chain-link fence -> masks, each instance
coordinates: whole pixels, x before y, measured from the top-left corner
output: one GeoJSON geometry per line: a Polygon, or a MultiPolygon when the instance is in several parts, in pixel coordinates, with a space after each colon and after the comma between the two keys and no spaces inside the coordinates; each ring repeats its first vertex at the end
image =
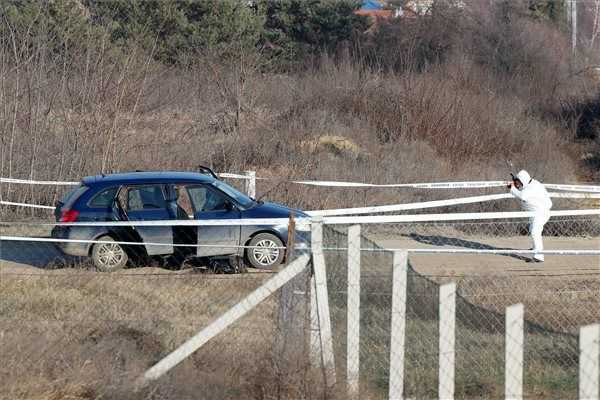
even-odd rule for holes
{"type": "Polygon", "coordinates": [[[2,265],[0,277],[0,351],[3,361],[0,371],[0,398],[137,398],[142,399],[300,398],[323,389],[309,385],[312,380],[307,354],[308,312],[306,305],[308,270],[270,295],[187,359],[168,375],[143,387],[135,387],[144,372],[200,330],[209,325],[277,275],[275,271],[252,270],[241,274],[215,274],[194,267],[175,271],[156,267],[126,269],[109,273],[99,273],[87,267],[35,268],[2,265]]]}
{"type": "MultiPolygon", "coordinates": [[[[519,337],[506,332],[506,307],[519,303],[524,305],[524,351],[522,355],[523,395],[527,397],[556,398],[578,398],[579,327],[600,322],[600,254],[576,256],[548,256],[544,267],[525,263],[530,254],[409,254],[409,266],[406,279],[406,295],[404,331],[404,378],[401,392],[408,398],[437,398],[451,391],[457,398],[504,398],[506,379],[520,371],[506,370],[506,363],[520,354],[505,354],[506,347],[519,343],[519,337]],[[456,302],[451,308],[440,306],[440,287],[451,282],[456,284],[456,302]],[[455,321],[454,335],[444,329],[455,321]],[[443,353],[443,347],[454,347],[451,355],[443,353]],[[453,362],[454,370],[439,367],[453,362]],[[455,307],[455,317],[449,318],[448,311],[455,307]],[[452,388],[439,386],[451,382],[452,388]]],[[[392,252],[382,251],[378,242],[400,249],[443,249],[490,250],[528,248],[513,227],[519,223],[456,224],[438,223],[388,226],[362,226],[360,302],[360,396],[371,398],[386,398],[390,392],[390,355],[399,344],[392,332],[394,261],[392,252]],[[519,241],[511,243],[509,239],[514,235],[519,241]],[[506,241],[495,244],[493,240],[506,241]]],[[[327,254],[334,335],[338,340],[336,348],[340,369],[347,363],[344,339],[348,333],[346,320],[348,307],[346,273],[348,242],[344,228],[328,228],[327,254]]],[[[569,237],[557,236],[561,244],[572,243],[571,249],[598,250],[597,221],[578,219],[564,223],[552,222],[556,229],[572,233],[569,237]]]]}
{"type": "MultiPolygon", "coordinates": [[[[62,257],[53,244],[35,241],[1,241],[0,246],[0,344],[4,362],[0,370],[1,398],[30,398],[36,396],[86,398],[199,398],[277,398],[346,397],[348,388],[358,388],[358,398],[388,398],[392,392],[412,398],[436,398],[452,391],[457,398],[504,398],[507,377],[522,378],[524,397],[575,398],[581,393],[580,327],[600,322],[600,255],[549,255],[543,265],[525,263],[526,254],[425,254],[416,250],[470,250],[527,249],[526,222],[494,221],[474,224],[426,223],[421,224],[361,226],[360,244],[349,250],[347,226],[324,226],[323,244],[336,385],[322,368],[323,358],[310,357],[316,339],[320,352],[326,351],[320,331],[322,319],[311,299],[315,286],[311,286],[309,265],[228,326],[168,374],[140,389],[133,384],[144,372],[200,330],[207,327],[278,275],[274,270],[213,268],[195,257],[157,261],[108,273],[98,273],[87,259],[62,257]],[[519,303],[524,304],[523,339],[506,331],[520,322],[507,323],[506,307],[519,303]],[[400,265],[393,252],[382,248],[409,249],[406,276],[398,275],[400,265]],[[510,358],[505,355],[510,342],[517,350],[523,341],[522,372],[506,369],[508,360],[519,366],[519,350],[510,358]],[[440,297],[440,286],[454,282],[457,292],[447,291],[440,297]],[[399,282],[406,286],[405,299],[393,287],[399,282]],[[390,387],[390,379],[395,382],[402,375],[402,387],[390,387]],[[393,333],[393,321],[405,334],[393,333]],[[439,304],[455,295],[455,302],[439,304]],[[224,275],[218,272],[246,272],[224,275]]],[[[560,232],[543,237],[549,250],[598,250],[598,221],[590,218],[548,222],[547,228],[560,232]]],[[[2,234],[38,238],[48,235],[47,227],[4,225],[2,234]]],[[[298,240],[296,249],[286,261],[288,265],[306,252],[311,244],[298,240]]]]}

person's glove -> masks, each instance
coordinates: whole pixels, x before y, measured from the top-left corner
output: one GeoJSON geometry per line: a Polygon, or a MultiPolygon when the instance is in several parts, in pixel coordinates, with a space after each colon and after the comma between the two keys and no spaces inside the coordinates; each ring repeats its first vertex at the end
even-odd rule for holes
{"type": "Polygon", "coordinates": [[[509,189],[511,189],[514,183],[511,181],[507,184],[506,188],[507,187],[509,189]]]}

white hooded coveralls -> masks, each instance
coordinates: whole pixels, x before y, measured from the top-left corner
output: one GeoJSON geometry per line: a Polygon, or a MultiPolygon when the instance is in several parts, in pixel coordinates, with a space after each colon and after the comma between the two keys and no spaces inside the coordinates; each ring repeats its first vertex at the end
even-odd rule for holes
{"type": "Polygon", "coordinates": [[[550,210],[552,206],[552,202],[543,184],[536,180],[531,178],[527,171],[521,170],[517,175],[523,186],[521,190],[513,186],[510,193],[521,201],[521,205],[524,210],[534,212],[534,216],[530,218],[529,230],[533,243],[534,258],[540,261],[544,261],[544,255],[538,253],[543,251],[542,233],[545,223],[550,219],[550,210]]]}

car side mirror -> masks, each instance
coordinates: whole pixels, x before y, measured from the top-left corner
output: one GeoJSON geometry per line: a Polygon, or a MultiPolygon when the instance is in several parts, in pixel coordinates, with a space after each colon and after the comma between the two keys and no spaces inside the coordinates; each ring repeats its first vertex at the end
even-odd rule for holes
{"type": "Polygon", "coordinates": [[[227,200],[229,201],[225,201],[225,209],[228,211],[232,211],[236,209],[234,204],[231,201],[227,200]]]}

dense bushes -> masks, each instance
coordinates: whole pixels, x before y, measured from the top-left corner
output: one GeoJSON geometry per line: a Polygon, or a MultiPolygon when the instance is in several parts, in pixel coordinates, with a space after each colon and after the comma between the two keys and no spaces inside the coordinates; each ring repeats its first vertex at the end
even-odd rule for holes
{"type": "Polygon", "coordinates": [[[241,51],[262,51],[266,65],[279,68],[296,64],[308,55],[334,50],[340,42],[351,40],[352,36],[367,29],[367,18],[352,13],[361,3],[355,0],[261,0],[251,1],[229,0],[175,0],[171,1],[149,0],[61,0],[50,2],[8,0],[0,4],[0,11],[5,17],[1,33],[8,35],[20,27],[20,34],[37,37],[43,32],[48,33],[49,43],[55,45],[53,52],[60,53],[85,38],[98,38],[99,33],[106,34],[112,47],[127,47],[133,42],[140,45],[156,59],[164,63],[188,65],[195,58],[208,52],[223,57],[234,57],[241,51]]]}

